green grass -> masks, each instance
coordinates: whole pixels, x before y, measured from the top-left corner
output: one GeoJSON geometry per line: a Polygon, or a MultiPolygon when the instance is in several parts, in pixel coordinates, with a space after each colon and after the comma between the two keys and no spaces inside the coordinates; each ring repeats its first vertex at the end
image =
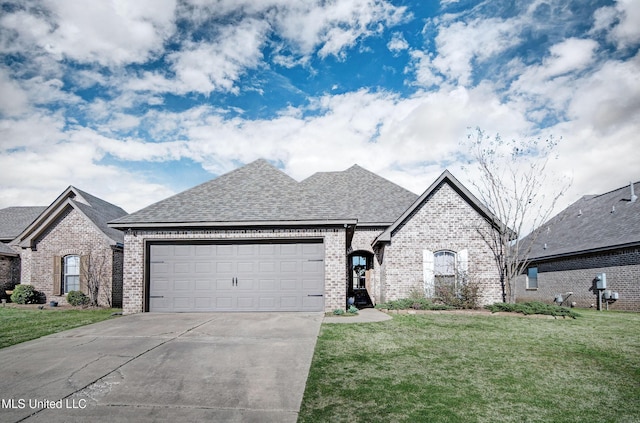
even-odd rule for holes
{"type": "Polygon", "coordinates": [[[495,422],[640,422],[640,314],[581,310],[578,319],[527,318],[516,316],[469,315],[461,314],[394,315],[393,320],[379,323],[340,325],[323,324],[318,340],[299,417],[299,422],[495,422]]]}
{"type": "Polygon", "coordinates": [[[120,310],[114,309],[53,309],[45,308],[41,310],[36,308],[26,308],[0,307],[0,348],[6,347],[51,334],[97,322],[111,318],[112,313],[120,310]]]}

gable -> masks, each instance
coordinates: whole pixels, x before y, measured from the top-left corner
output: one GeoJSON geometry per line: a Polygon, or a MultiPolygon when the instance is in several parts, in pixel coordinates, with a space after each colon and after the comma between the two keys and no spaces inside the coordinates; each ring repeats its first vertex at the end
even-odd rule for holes
{"type": "Polygon", "coordinates": [[[87,222],[93,227],[112,245],[123,244],[125,235],[119,230],[108,227],[107,222],[115,217],[123,216],[127,213],[119,207],[70,186],[25,229],[11,243],[23,247],[30,247],[34,245],[36,238],[45,233],[51,225],[72,208],[80,213],[87,222]]]}
{"type": "MultiPolygon", "coordinates": [[[[433,196],[437,193],[445,186],[470,208],[468,210],[473,210],[478,217],[496,227],[499,223],[498,219],[465,187],[446,169],[434,182],[407,210],[374,241],[374,245],[381,242],[390,242],[394,234],[414,216],[417,211],[424,207],[433,207],[427,204],[433,196]]],[[[437,214],[444,214],[449,213],[451,204],[444,204],[437,207],[433,212],[437,214]]]]}

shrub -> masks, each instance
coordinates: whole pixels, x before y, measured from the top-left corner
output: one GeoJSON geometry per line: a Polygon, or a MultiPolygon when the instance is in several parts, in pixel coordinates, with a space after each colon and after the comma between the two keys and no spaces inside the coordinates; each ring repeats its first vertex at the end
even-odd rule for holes
{"type": "Polygon", "coordinates": [[[70,305],[75,306],[84,306],[89,304],[89,297],[82,292],[80,291],[70,291],[67,295],[67,301],[70,305]]]}
{"type": "Polygon", "coordinates": [[[449,306],[444,304],[435,304],[431,302],[425,298],[404,298],[406,299],[401,299],[387,302],[383,303],[379,303],[374,307],[379,309],[398,310],[414,309],[417,310],[448,310],[453,308],[449,306]]]}
{"type": "Polygon", "coordinates": [[[334,311],[333,309],[333,314],[336,315],[343,315],[345,313],[343,309],[335,309],[334,311]]]}
{"type": "Polygon", "coordinates": [[[452,307],[460,309],[474,309],[478,307],[479,287],[478,285],[472,282],[461,283],[463,284],[456,290],[452,285],[443,285],[436,287],[436,297],[445,304],[452,307]]]}
{"type": "Polygon", "coordinates": [[[11,296],[11,301],[17,304],[32,304],[37,303],[40,297],[40,293],[34,289],[31,285],[18,284],[15,287],[11,296]]]}
{"type": "Polygon", "coordinates": [[[358,311],[357,307],[356,307],[352,305],[351,305],[348,310],[348,313],[353,314],[357,314],[358,312],[358,311]]]}
{"type": "Polygon", "coordinates": [[[575,318],[580,316],[579,314],[568,308],[555,305],[546,304],[541,302],[528,302],[524,303],[513,304],[509,303],[495,303],[484,307],[492,312],[515,312],[527,315],[535,314],[568,317],[575,318]]]}

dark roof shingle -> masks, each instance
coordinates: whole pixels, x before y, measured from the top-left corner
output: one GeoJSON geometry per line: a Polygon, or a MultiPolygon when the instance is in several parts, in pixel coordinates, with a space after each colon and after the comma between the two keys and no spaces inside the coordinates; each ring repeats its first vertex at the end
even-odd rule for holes
{"type": "Polygon", "coordinates": [[[7,242],[14,239],[32,223],[47,207],[45,206],[27,206],[23,207],[9,207],[0,210],[0,241],[4,241],[7,242]]]}
{"type": "Polygon", "coordinates": [[[259,159],[242,167],[154,204],[136,212],[111,222],[114,227],[125,227],[129,224],[168,224],[273,222],[355,220],[362,222],[391,222],[415,200],[416,195],[358,166],[354,166],[343,172],[317,173],[304,181],[298,182],[263,159],[259,159]]]}
{"type": "MultiPolygon", "coordinates": [[[[604,194],[584,196],[561,212],[539,228],[539,234],[530,251],[529,258],[534,259],[566,255],[595,250],[602,250],[627,245],[640,244],[640,199],[632,203],[630,184],[604,194]]],[[[636,182],[633,187],[637,194],[640,190],[640,182],[636,182]]]]}

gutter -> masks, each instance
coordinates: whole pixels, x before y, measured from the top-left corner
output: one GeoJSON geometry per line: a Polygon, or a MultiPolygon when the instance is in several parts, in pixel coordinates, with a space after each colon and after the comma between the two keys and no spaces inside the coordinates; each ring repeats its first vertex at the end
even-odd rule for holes
{"type": "Polygon", "coordinates": [[[310,226],[345,226],[357,224],[357,219],[345,219],[341,220],[318,220],[296,221],[256,221],[212,222],[160,222],[148,223],[134,222],[130,223],[120,222],[112,222],[108,223],[109,227],[123,230],[132,229],[140,229],[177,228],[223,228],[227,229],[231,228],[252,227],[288,227],[295,226],[299,227],[310,226]]]}
{"type": "Polygon", "coordinates": [[[554,259],[560,258],[564,258],[576,256],[596,253],[609,251],[613,250],[633,247],[640,246],[640,241],[627,243],[610,246],[600,247],[585,250],[573,251],[564,253],[554,254],[546,256],[541,256],[528,258],[529,262],[548,261],[554,259]]]}

